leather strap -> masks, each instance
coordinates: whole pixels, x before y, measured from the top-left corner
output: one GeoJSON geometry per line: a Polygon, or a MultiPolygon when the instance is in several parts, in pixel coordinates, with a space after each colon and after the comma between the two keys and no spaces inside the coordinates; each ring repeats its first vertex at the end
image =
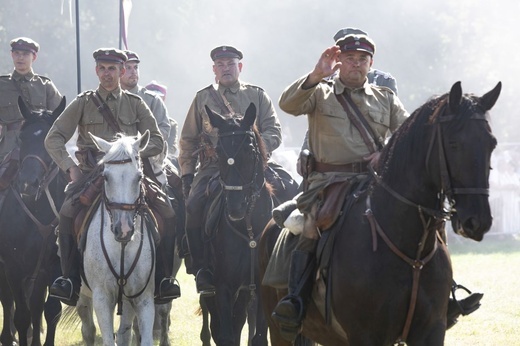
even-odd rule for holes
{"type": "Polygon", "coordinates": [[[122,132],[113,114],[108,106],[102,99],[97,90],[96,91],[92,98],[98,110],[108,124],[111,129],[118,133],[122,132]]]}
{"type": "Polygon", "coordinates": [[[350,120],[358,130],[360,133],[362,138],[370,152],[373,153],[383,148],[380,142],[377,138],[372,128],[367,121],[355,104],[348,93],[344,93],[342,94],[335,94],[340,104],[341,104],[350,120]],[[354,110],[355,114],[351,112],[350,107],[354,110]]]}
{"type": "Polygon", "coordinates": [[[213,85],[211,86],[210,87],[210,93],[214,101],[218,104],[221,109],[222,112],[229,112],[230,115],[234,115],[235,113],[234,109],[231,106],[230,102],[226,99],[224,95],[216,90],[213,85]]]}
{"type": "Polygon", "coordinates": [[[338,165],[324,163],[320,162],[316,162],[314,170],[321,173],[332,172],[362,173],[368,172],[368,162],[355,162],[346,164],[338,165]]]}

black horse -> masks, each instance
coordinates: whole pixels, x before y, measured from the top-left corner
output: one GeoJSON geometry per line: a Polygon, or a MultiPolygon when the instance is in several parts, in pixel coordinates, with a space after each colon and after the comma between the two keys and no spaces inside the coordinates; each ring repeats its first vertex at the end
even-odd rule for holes
{"type": "MultiPolygon", "coordinates": [[[[491,226],[492,220],[488,199],[490,163],[491,154],[497,143],[488,122],[488,112],[494,105],[501,91],[501,83],[481,97],[462,93],[461,85],[458,81],[447,94],[432,99],[416,110],[394,134],[382,152],[374,178],[364,193],[358,195],[351,206],[322,237],[319,244],[327,248],[327,238],[332,245],[329,263],[322,263],[314,293],[303,327],[303,334],[323,345],[392,345],[396,343],[411,345],[443,345],[447,324],[448,303],[453,280],[449,255],[443,240],[444,220],[451,218],[457,233],[480,242],[491,226]],[[332,324],[324,323],[329,318],[332,324]]],[[[260,256],[263,270],[271,253],[277,228],[267,227],[260,242],[260,256]]],[[[269,316],[276,302],[284,293],[271,289],[269,298],[264,296],[266,311],[269,316]]],[[[277,327],[270,329],[272,343],[278,345],[291,345],[281,339],[277,327]]]]}
{"type": "Polygon", "coordinates": [[[13,299],[15,303],[14,321],[20,345],[28,345],[28,339],[32,339],[31,345],[41,345],[40,334],[42,314],[44,310],[47,323],[47,331],[45,345],[53,345],[56,328],[61,310],[61,303],[53,298],[47,299],[47,288],[61,272],[54,229],[58,222],[58,211],[63,201],[66,180],[45,150],[44,139],[55,120],[65,107],[65,97],[55,111],[30,111],[20,99],[19,107],[24,120],[19,137],[20,143],[19,152],[20,168],[17,176],[7,188],[4,202],[0,214],[0,259],[3,271],[1,275],[4,281],[0,289],[1,300],[4,307],[4,326],[0,338],[0,342],[5,345],[11,345],[13,331],[7,326],[12,317],[10,313],[13,299]],[[32,335],[27,334],[32,326],[32,335]]]}
{"type": "MultiPolygon", "coordinates": [[[[218,162],[220,173],[218,179],[213,181],[216,188],[209,204],[212,211],[206,214],[218,216],[208,218],[206,229],[209,238],[216,296],[204,298],[210,314],[212,335],[217,345],[240,345],[241,331],[245,323],[250,304],[257,305],[260,298],[257,292],[259,285],[258,265],[256,247],[260,234],[270,218],[273,205],[271,189],[263,174],[267,166],[267,157],[264,144],[255,125],[256,107],[251,103],[242,119],[226,118],[214,113],[206,107],[211,125],[219,130],[217,148],[218,162]]],[[[267,325],[261,309],[257,309],[255,328],[255,335],[251,341],[253,345],[267,345],[267,325]]]]}

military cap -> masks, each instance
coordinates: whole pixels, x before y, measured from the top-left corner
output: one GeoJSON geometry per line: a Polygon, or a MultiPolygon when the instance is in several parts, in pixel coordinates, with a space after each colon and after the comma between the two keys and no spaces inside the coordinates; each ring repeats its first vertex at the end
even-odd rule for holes
{"type": "Polygon", "coordinates": [[[243,53],[237,49],[233,47],[229,46],[221,46],[214,48],[210,53],[211,58],[214,62],[216,59],[223,58],[238,58],[239,60],[243,58],[243,53]]]}
{"type": "Polygon", "coordinates": [[[167,87],[164,85],[160,84],[154,80],[149,83],[149,84],[145,86],[146,89],[154,92],[161,96],[165,97],[167,92],[167,87]]]}
{"type": "Polygon", "coordinates": [[[140,63],[140,59],[138,55],[134,52],[129,50],[124,50],[125,55],[126,53],[127,58],[127,62],[129,62],[133,61],[139,63],[140,63]]]}
{"type": "Polygon", "coordinates": [[[99,48],[93,52],[93,56],[96,61],[103,61],[108,62],[123,63],[127,61],[127,57],[125,53],[121,50],[114,48],[99,48]]]}
{"type": "Polygon", "coordinates": [[[337,42],[339,39],[344,37],[345,36],[355,34],[360,35],[364,35],[368,36],[368,33],[360,29],[351,27],[348,27],[341,29],[335,34],[333,38],[334,42],[337,42]]]}
{"type": "Polygon", "coordinates": [[[39,44],[33,40],[29,38],[25,37],[20,37],[12,40],[10,42],[11,49],[12,51],[17,50],[27,51],[31,52],[35,54],[39,51],[39,44]]]}
{"type": "Polygon", "coordinates": [[[373,56],[375,52],[375,44],[373,40],[366,35],[358,34],[351,34],[343,37],[336,41],[336,45],[339,46],[342,52],[349,51],[363,51],[368,53],[373,56]]]}

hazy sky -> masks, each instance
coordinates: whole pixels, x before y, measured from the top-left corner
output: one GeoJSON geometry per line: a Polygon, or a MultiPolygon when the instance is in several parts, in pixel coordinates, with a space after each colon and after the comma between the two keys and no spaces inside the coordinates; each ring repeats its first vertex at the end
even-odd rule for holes
{"type": "MultiPolygon", "coordinates": [[[[480,94],[491,89],[500,79],[503,83],[502,95],[493,111],[494,129],[500,142],[518,142],[515,130],[519,123],[517,113],[517,81],[520,74],[520,23],[520,0],[477,1],[471,0],[380,0],[366,1],[290,0],[235,1],[224,0],[133,0],[128,32],[129,48],[141,55],[141,85],[155,79],[168,86],[167,105],[171,115],[182,126],[185,115],[196,92],[213,82],[212,62],[208,53],[217,45],[234,45],[244,52],[242,79],[264,88],[273,100],[283,125],[286,145],[299,146],[306,127],[306,119],[292,117],[280,111],[277,102],[282,90],[295,80],[312,69],[322,51],[333,43],[332,37],[338,29],[348,26],[359,27],[368,32],[377,44],[374,67],[390,72],[398,80],[399,96],[410,113],[433,95],[447,92],[455,81],[461,80],[464,91],[480,94]]],[[[76,74],[74,1],[46,0],[37,5],[25,6],[25,2],[16,2],[21,18],[3,18],[0,11],[1,73],[8,73],[12,67],[8,43],[12,37],[29,35],[40,43],[42,50],[34,67],[36,72],[49,75],[70,101],[77,93],[76,74]],[[70,36],[66,56],[57,56],[53,53],[64,44],[63,37],[56,38],[54,32],[30,32],[18,22],[28,17],[51,21],[66,29],[65,34],[70,36]],[[70,71],[65,74],[51,74],[55,64],[65,64],[70,71]]],[[[119,0],[80,0],[82,91],[97,87],[92,52],[95,48],[118,45],[119,0]]]]}

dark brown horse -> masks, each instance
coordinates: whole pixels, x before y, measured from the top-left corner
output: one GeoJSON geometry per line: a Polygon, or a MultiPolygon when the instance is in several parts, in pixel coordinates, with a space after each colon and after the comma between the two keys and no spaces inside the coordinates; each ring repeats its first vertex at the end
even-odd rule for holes
{"type": "MultiPolygon", "coordinates": [[[[334,239],[328,270],[319,270],[318,290],[314,290],[312,302],[303,325],[303,334],[323,345],[392,345],[396,343],[411,345],[443,345],[446,330],[448,301],[453,280],[449,254],[439,234],[448,218],[460,226],[457,233],[480,242],[490,228],[492,221],[488,198],[490,163],[491,154],[497,143],[488,122],[488,111],[493,107],[501,91],[501,83],[481,97],[462,93],[461,84],[456,82],[449,93],[432,99],[415,111],[393,136],[381,154],[377,171],[368,188],[353,204],[347,214],[340,218],[319,242],[334,239]],[[334,323],[327,325],[319,307],[330,306],[328,315],[334,323]]],[[[260,243],[261,268],[265,267],[279,229],[267,226],[260,243]]],[[[278,299],[286,293],[267,288],[263,288],[266,311],[269,317],[278,299]]],[[[272,345],[291,345],[281,339],[275,325],[269,321],[272,345]]]]}
{"type": "MultiPolygon", "coordinates": [[[[205,299],[211,318],[211,331],[215,343],[220,346],[240,345],[240,335],[247,316],[257,309],[250,310],[251,304],[256,305],[260,298],[256,291],[259,286],[258,264],[256,248],[260,235],[271,216],[271,211],[273,207],[272,194],[264,175],[267,164],[267,157],[264,144],[255,125],[256,115],[256,107],[252,103],[248,108],[243,118],[225,118],[206,108],[212,126],[219,129],[217,148],[219,176],[216,182],[218,192],[212,194],[211,201],[220,201],[220,204],[207,203],[217,212],[208,213],[206,232],[209,236],[209,242],[216,295],[205,299]]],[[[267,326],[261,309],[258,309],[255,326],[255,335],[251,341],[252,345],[267,345],[267,326]]]]}
{"type": "Polygon", "coordinates": [[[3,345],[12,345],[13,339],[9,322],[13,317],[20,345],[28,345],[30,339],[33,345],[41,345],[40,334],[42,314],[44,311],[47,324],[47,332],[45,345],[53,345],[55,333],[61,310],[61,305],[57,299],[47,297],[47,288],[61,273],[54,229],[57,224],[58,212],[64,198],[64,189],[67,182],[65,176],[54,163],[44,147],[44,139],[55,120],[64,109],[66,102],[64,97],[56,110],[31,111],[20,98],[18,104],[24,119],[19,135],[20,145],[19,150],[20,168],[16,177],[6,189],[4,203],[0,211],[0,271],[0,299],[4,308],[4,324],[0,340],[3,345]],[[11,314],[13,300],[15,304],[14,317],[11,314]]]}

